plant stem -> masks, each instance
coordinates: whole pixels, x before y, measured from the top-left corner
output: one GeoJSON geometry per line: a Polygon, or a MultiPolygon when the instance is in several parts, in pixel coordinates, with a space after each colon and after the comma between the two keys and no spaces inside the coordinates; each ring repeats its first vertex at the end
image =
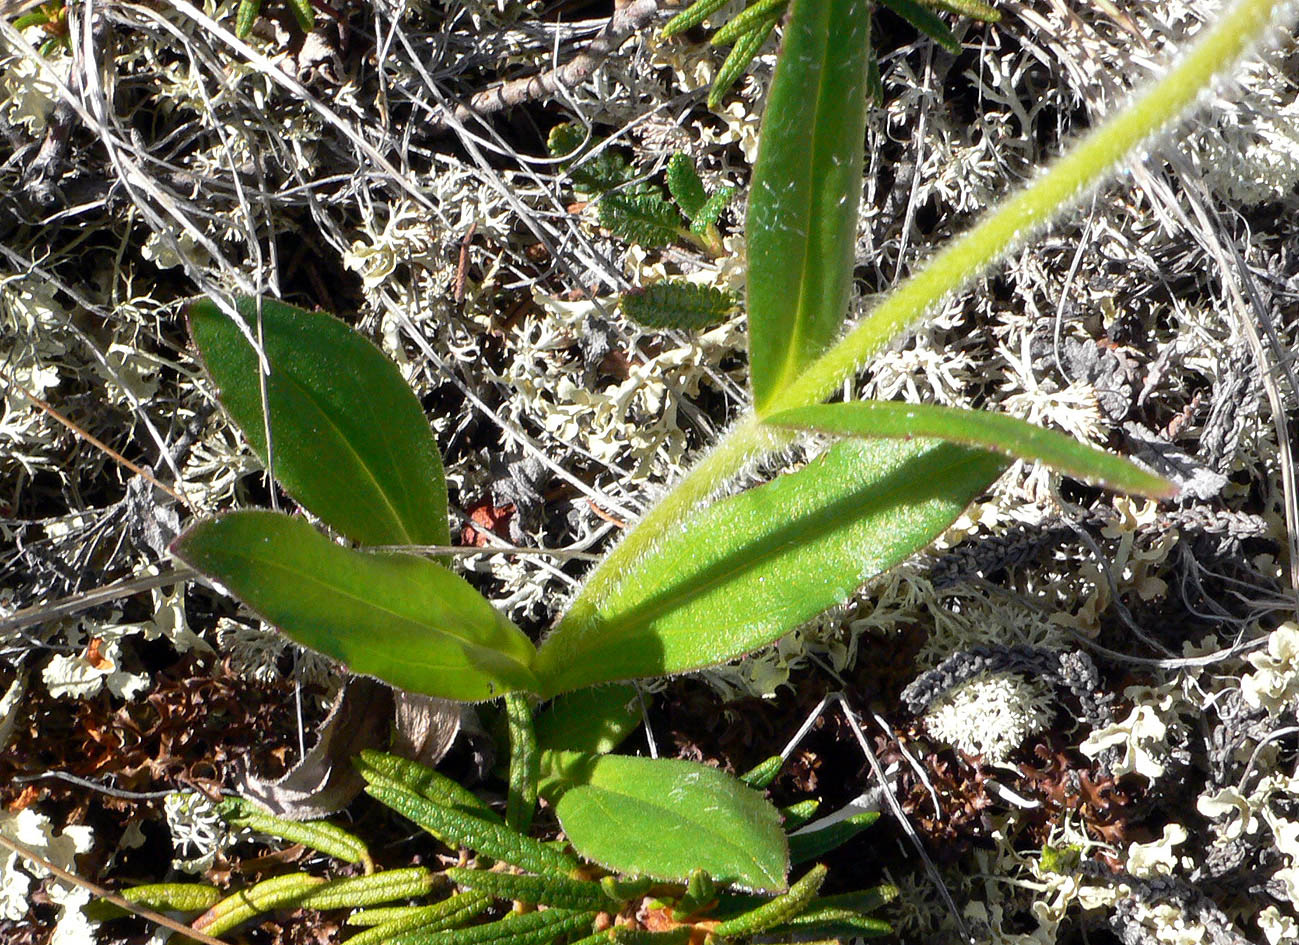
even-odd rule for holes
{"type": "Polygon", "coordinates": [[[1074,145],[1032,183],[1006,199],[971,230],[957,238],[881,301],[869,316],[773,398],[768,412],[820,403],[891,340],[948,296],[968,285],[1033,232],[1054,221],[1112,173],[1126,155],[1172,122],[1207,89],[1217,74],[1229,66],[1263,36],[1282,3],[1278,0],[1238,0],[1165,75],[1074,145]]]}
{"type": "MultiPolygon", "coordinates": [[[[1164,76],[1079,141],[1030,185],[1007,198],[978,224],[929,260],[922,268],[882,300],[866,318],[771,400],[767,413],[819,403],[834,392],[888,342],[954,292],[966,286],[1003,257],[1017,243],[1060,216],[1111,173],[1128,153],[1170,124],[1210,86],[1214,78],[1262,38],[1284,5],[1280,0],[1237,0],[1164,76]]],[[[603,599],[662,536],[687,519],[694,508],[714,494],[746,465],[792,442],[789,434],[765,428],[751,410],[625,537],[593,572],[563,622],[591,619],[603,599]]]]}

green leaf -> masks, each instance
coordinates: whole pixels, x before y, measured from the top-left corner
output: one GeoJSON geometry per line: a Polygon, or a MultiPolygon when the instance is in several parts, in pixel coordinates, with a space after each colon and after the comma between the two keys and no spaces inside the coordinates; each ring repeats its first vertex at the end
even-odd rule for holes
{"type": "Polygon", "coordinates": [[[411,932],[432,933],[457,927],[486,911],[493,901],[489,895],[475,892],[469,892],[450,897],[438,903],[425,906],[379,908],[365,910],[350,917],[347,921],[351,924],[372,926],[364,931],[347,939],[345,945],[391,945],[402,934],[411,932]]]}
{"type": "Polygon", "coordinates": [[[535,723],[538,746],[542,751],[567,750],[593,754],[606,754],[612,751],[642,723],[641,705],[634,686],[623,684],[585,688],[556,698],[538,714],[535,723]]]}
{"type": "Polygon", "coordinates": [[[739,38],[717,72],[709,92],[707,104],[710,109],[717,109],[726,93],[744,72],[773,31],[780,18],[779,14],[773,14],[770,18],[759,24],[739,38]]]}
{"type": "Polygon", "coordinates": [[[845,317],[852,283],[857,211],[861,188],[866,113],[866,78],[870,47],[870,5],[868,0],[794,0],[763,120],[747,215],[750,360],[755,410],[760,416],[777,393],[789,383],[836,338],[845,317]]]}
{"type": "Polygon", "coordinates": [[[718,924],[713,931],[716,936],[723,939],[735,936],[745,936],[754,935],[787,921],[801,912],[816,895],[827,876],[827,868],[822,864],[818,864],[791,886],[787,893],[746,913],[718,924]]]}
{"type": "Polygon", "coordinates": [[[608,911],[617,910],[623,903],[609,896],[599,882],[550,875],[540,876],[451,867],[445,871],[447,877],[460,887],[487,892],[497,899],[581,910],[608,911]]]}
{"type": "Polygon", "coordinates": [[[259,15],[261,6],[261,0],[240,0],[237,10],[236,19],[236,36],[240,39],[247,39],[259,15]]]}
{"type": "Polygon", "coordinates": [[[567,934],[588,931],[595,916],[594,912],[575,912],[571,910],[557,908],[521,914],[511,914],[497,921],[462,929],[454,929],[438,932],[412,932],[387,940],[389,945],[508,945],[549,945],[563,940],[567,934]]]}
{"type": "Polygon", "coordinates": [[[918,405],[886,401],[867,400],[848,403],[811,406],[782,411],[767,418],[765,422],[777,426],[798,428],[831,435],[906,439],[912,437],[938,438],[946,441],[1002,453],[1013,458],[1041,462],[1065,474],[1125,492],[1157,498],[1168,498],[1176,493],[1176,487],[1166,479],[1138,467],[1130,461],[1067,436],[1003,414],[930,405],[918,405]]]}
{"type": "Polygon", "coordinates": [[[292,821],[274,815],[249,800],[235,796],[227,796],[218,807],[221,816],[232,826],[249,828],[263,834],[298,843],[315,850],[348,862],[361,865],[367,874],[374,872],[374,865],[365,843],[358,837],[327,821],[292,821]]]}
{"type": "Polygon", "coordinates": [[[605,195],[597,205],[600,223],[618,237],[638,244],[645,248],[653,248],[669,244],[680,236],[681,218],[678,211],[658,193],[628,193],[618,192],[605,195]]]}
{"type": "Polygon", "coordinates": [[[577,852],[611,870],[684,883],[696,869],[706,870],[720,883],[733,883],[759,890],[775,891],[784,889],[788,852],[777,811],[761,794],[721,771],[686,761],[608,755],[595,758],[581,767],[582,781],[564,793],[555,808],[565,834],[577,852]]]}
{"type": "Polygon", "coordinates": [[[455,808],[442,806],[408,791],[371,783],[366,789],[367,793],[451,846],[462,846],[486,856],[538,873],[554,873],[566,875],[578,867],[576,861],[564,852],[516,832],[504,825],[468,814],[455,808]]]}
{"type": "Polygon", "coordinates": [[[666,176],[669,192],[682,212],[689,220],[694,221],[708,199],[693,160],[684,153],[676,152],[669,159],[666,171],[666,176]]]}
{"type": "Polygon", "coordinates": [[[296,902],[299,907],[323,910],[354,908],[424,896],[446,882],[441,875],[423,867],[385,870],[364,876],[336,879],[314,888],[296,902]]]}
{"type": "MultiPolygon", "coordinates": [[[[293,497],[332,528],[360,544],[449,544],[446,486],[439,452],[420,404],[393,363],[379,349],[336,318],[266,299],[262,303],[264,347],[272,371],[266,382],[274,451],[274,476],[293,497]]],[[[223,403],[264,463],[267,457],[258,358],[237,326],[211,300],[199,299],[189,306],[189,321],[192,334],[223,403]]],[[[240,297],[235,303],[240,314],[256,332],[256,301],[240,297]]]]}
{"type": "Polygon", "coordinates": [[[1001,18],[1000,12],[994,8],[977,0],[925,0],[929,5],[987,22],[1000,22],[1001,18]]]}
{"type": "Polygon", "coordinates": [[[805,798],[780,809],[784,828],[787,833],[797,830],[810,821],[816,814],[820,807],[820,801],[814,798],[805,798]]]}
{"type": "Polygon", "coordinates": [[[791,864],[795,865],[815,859],[836,849],[875,822],[879,816],[878,812],[862,812],[818,830],[797,834],[789,838],[791,860],[791,864]]]}
{"type": "Polygon", "coordinates": [[[454,780],[423,764],[391,754],[366,748],[351,762],[367,783],[399,788],[418,795],[444,806],[454,807],[475,816],[502,823],[502,818],[481,799],[454,780]]]}
{"type": "Polygon", "coordinates": [[[645,327],[660,330],[668,329],[699,330],[721,322],[735,309],[737,302],[731,293],[714,287],[678,280],[663,280],[625,294],[620,298],[620,308],[629,319],[645,327]]]}
{"type": "Polygon", "coordinates": [[[714,504],[667,534],[649,553],[630,563],[563,619],[539,648],[533,666],[546,695],[607,681],[679,673],[732,659],[769,643],[833,605],[847,600],[867,579],[906,559],[938,535],[1004,469],[1004,460],[987,452],[928,441],[853,440],[842,441],[804,469],[714,504]]]}
{"type": "Polygon", "coordinates": [[[173,543],[172,553],[186,564],[215,581],[298,642],[343,662],[355,673],[374,676],[400,688],[444,698],[468,701],[487,700],[511,690],[536,688],[529,664],[535,650],[528,638],[463,579],[435,562],[405,554],[376,554],[345,548],[329,540],[304,521],[266,511],[240,511],[197,524],[173,543]]]}
{"type": "Polygon", "coordinates": [[[727,186],[721,188],[715,193],[709,197],[691,223],[691,231],[702,236],[707,231],[708,227],[715,225],[722,211],[734,198],[738,192],[734,187],[727,186]]]}
{"type": "Polygon", "coordinates": [[[699,0],[675,16],[662,28],[661,35],[665,38],[669,38],[700,24],[710,15],[725,6],[728,0],[699,0]]]}
{"type": "Polygon", "coordinates": [[[775,780],[784,764],[784,759],[779,755],[773,755],[739,776],[741,781],[756,789],[765,789],[775,780]]]}
{"type": "Polygon", "coordinates": [[[933,39],[947,51],[955,54],[960,52],[960,44],[945,22],[929,8],[911,0],[879,0],[883,5],[907,21],[921,32],[933,39]]]}
{"type": "Polygon", "coordinates": [[[326,883],[324,878],[302,873],[295,873],[268,879],[228,896],[215,904],[192,923],[193,928],[213,936],[219,936],[261,913],[294,905],[316,887],[326,883]]]}
{"type": "MultiPolygon", "coordinates": [[[[216,887],[202,884],[182,883],[165,883],[140,885],[121,890],[118,895],[132,904],[146,908],[164,911],[189,912],[202,912],[212,907],[222,898],[221,893],[216,887]]],[[[87,917],[97,921],[105,921],[129,915],[128,911],[117,904],[104,899],[90,901],[82,910],[87,917]]]]}
{"type": "Polygon", "coordinates": [[[714,33],[710,40],[711,45],[731,45],[742,35],[760,27],[773,16],[780,18],[788,8],[789,0],[756,0],[714,33]]]}
{"type": "Polygon", "coordinates": [[[314,27],[315,12],[311,0],[287,0],[288,5],[301,29],[306,33],[310,33],[314,27]]]}
{"type": "Polygon", "coordinates": [[[526,834],[531,826],[537,802],[539,771],[539,754],[532,715],[532,707],[528,697],[518,692],[507,694],[505,698],[510,750],[509,781],[505,822],[514,830],[526,834]]]}

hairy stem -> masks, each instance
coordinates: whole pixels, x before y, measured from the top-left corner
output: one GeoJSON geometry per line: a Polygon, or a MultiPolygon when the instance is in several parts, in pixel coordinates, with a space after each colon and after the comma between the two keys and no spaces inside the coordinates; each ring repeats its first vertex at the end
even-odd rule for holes
{"type": "MultiPolygon", "coordinates": [[[[1090,190],[1114,173],[1125,156],[1177,119],[1211,84],[1215,78],[1260,40],[1285,4],[1278,0],[1237,0],[1165,75],[1079,141],[1033,182],[1004,200],[969,231],[955,240],[879,303],[865,319],[773,398],[767,412],[817,404],[833,393],[873,355],[949,295],[974,281],[1023,239],[1058,218],[1090,190]]],[[[565,618],[581,620],[589,616],[642,556],[746,465],[790,443],[791,436],[769,430],[750,412],[653,508],[593,572],[565,618]]]]}

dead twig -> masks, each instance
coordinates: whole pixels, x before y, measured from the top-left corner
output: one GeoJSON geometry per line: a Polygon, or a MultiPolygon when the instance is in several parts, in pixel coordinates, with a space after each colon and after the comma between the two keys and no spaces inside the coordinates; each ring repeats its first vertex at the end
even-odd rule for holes
{"type": "MultiPolygon", "coordinates": [[[[619,48],[627,38],[647,24],[658,13],[658,0],[633,0],[618,4],[610,20],[580,53],[567,63],[532,76],[507,81],[472,96],[467,102],[456,107],[454,114],[456,122],[465,122],[474,117],[482,117],[530,101],[544,100],[557,96],[561,91],[585,81],[605,59],[619,48]]],[[[445,131],[451,123],[447,118],[433,121],[430,131],[434,133],[445,131]]]]}
{"type": "Polygon", "coordinates": [[[229,943],[201,932],[158,912],[132,903],[124,898],[59,867],[27,847],[0,834],[0,845],[21,856],[65,882],[88,890],[97,897],[108,901],[131,913],[204,945],[229,945],[229,943]]]}

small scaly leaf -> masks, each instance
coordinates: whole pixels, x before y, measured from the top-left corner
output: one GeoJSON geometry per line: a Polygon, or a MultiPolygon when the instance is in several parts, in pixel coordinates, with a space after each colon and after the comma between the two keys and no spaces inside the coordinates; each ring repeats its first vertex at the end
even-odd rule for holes
{"type": "Polygon", "coordinates": [[[739,38],[717,72],[709,92],[707,103],[709,108],[715,110],[719,107],[724,96],[745,71],[770,36],[779,20],[780,16],[772,16],[739,38]]]}
{"type": "Polygon", "coordinates": [[[326,882],[324,878],[302,873],[295,873],[266,880],[228,896],[215,904],[193,922],[193,928],[214,937],[219,936],[261,913],[294,905],[317,886],[326,882]]]}
{"type": "Polygon", "coordinates": [[[817,858],[839,847],[875,822],[879,816],[878,812],[862,812],[839,821],[820,830],[797,834],[789,837],[791,865],[797,865],[817,858]]]}
{"type": "Polygon", "coordinates": [[[714,287],[678,280],[664,280],[624,294],[620,300],[620,308],[629,319],[645,327],[657,329],[699,330],[721,322],[736,308],[737,300],[731,293],[714,287]]]}
{"type": "Polygon", "coordinates": [[[782,923],[799,914],[816,895],[824,881],[828,869],[822,864],[818,864],[791,886],[788,892],[748,912],[719,924],[713,930],[713,934],[720,938],[755,935],[782,923]]]}
{"type": "Polygon", "coordinates": [[[454,780],[427,766],[399,756],[371,749],[365,749],[352,762],[367,783],[389,786],[409,791],[441,805],[453,807],[486,820],[502,823],[502,818],[481,799],[454,780]]]}
{"type": "Polygon", "coordinates": [[[489,857],[538,873],[570,874],[579,865],[573,858],[553,847],[517,833],[503,825],[437,804],[408,791],[371,783],[366,789],[369,794],[453,847],[464,847],[489,857]]]}
{"type": "Polygon", "coordinates": [[[684,215],[693,223],[708,199],[693,160],[687,155],[681,152],[676,152],[669,159],[666,170],[666,178],[669,192],[684,215]]]}
{"type": "Polygon", "coordinates": [[[377,945],[390,942],[401,934],[415,931],[430,933],[458,927],[486,911],[493,899],[485,893],[468,892],[453,896],[441,902],[425,906],[377,908],[356,913],[347,920],[349,924],[371,926],[347,940],[347,945],[377,945]]]}
{"type": "Polygon", "coordinates": [[[374,865],[365,843],[358,837],[329,822],[323,821],[290,821],[272,814],[245,798],[231,796],[224,799],[218,807],[219,814],[232,826],[249,828],[263,834],[303,845],[309,848],[347,862],[361,865],[367,874],[374,872],[374,865]]]}
{"type": "MultiPolygon", "coordinates": [[[[162,883],[141,885],[120,890],[117,895],[135,905],[160,911],[191,912],[202,912],[210,908],[222,899],[220,890],[210,885],[189,883],[162,883]]],[[[130,915],[123,907],[107,900],[100,899],[90,902],[82,910],[88,917],[98,922],[130,915]]]]}
{"type": "Polygon", "coordinates": [[[311,890],[296,902],[299,907],[323,910],[355,908],[427,895],[445,881],[441,874],[423,867],[413,867],[382,871],[364,876],[333,880],[311,890]]]}
{"type": "Polygon", "coordinates": [[[710,15],[725,6],[728,0],[700,0],[676,15],[665,24],[661,32],[662,38],[670,38],[698,25],[710,15]]]}
{"type": "Polygon", "coordinates": [[[606,194],[597,205],[600,224],[617,236],[646,248],[654,248],[670,244],[681,236],[681,219],[678,211],[659,194],[651,193],[630,194],[620,192],[606,194]]]}
{"type": "Polygon", "coordinates": [[[778,18],[784,15],[790,0],[757,0],[715,32],[710,41],[715,46],[732,44],[742,35],[758,28],[773,16],[778,18]]]}
{"type": "Polygon", "coordinates": [[[626,901],[612,898],[599,881],[587,881],[552,875],[539,876],[451,867],[445,871],[448,878],[459,886],[488,893],[497,899],[581,910],[606,911],[620,907],[626,901]]]}

